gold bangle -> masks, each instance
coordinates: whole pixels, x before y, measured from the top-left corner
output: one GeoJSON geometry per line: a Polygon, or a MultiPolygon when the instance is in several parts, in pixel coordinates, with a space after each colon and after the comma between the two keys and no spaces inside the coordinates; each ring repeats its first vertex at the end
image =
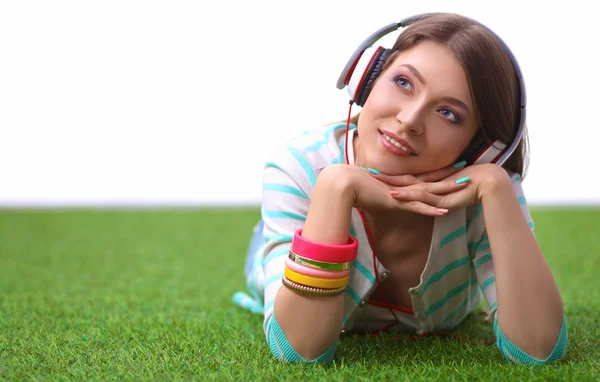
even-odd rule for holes
{"type": "Polygon", "coordinates": [[[289,280],[302,285],[310,287],[328,289],[332,289],[336,288],[345,287],[348,283],[349,275],[341,278],[333,279],[327,279],[308,276],[299,273],[292,270],[285,266],[284,274],[289,280]]]}
{"type": "Polygon", "coordinates": [[[332,289],[325,289],[313,288],[298,284],[291,281],[284,276],[282,280],[283,285],[293,292],[304,296],[325,297],[331,297],[336,296],[344,292],[345,287],[338,288],[332,289]]]}
{"type": "Polygon", "coordinates": [[[306,258],[299,255],[290,250],[289,255],[290,260],[300,265],[303,265],[315,269],[331,271],[343,271],[351,269],[352,262],[337,263],[327,262],[318,261],[306,258]]]}

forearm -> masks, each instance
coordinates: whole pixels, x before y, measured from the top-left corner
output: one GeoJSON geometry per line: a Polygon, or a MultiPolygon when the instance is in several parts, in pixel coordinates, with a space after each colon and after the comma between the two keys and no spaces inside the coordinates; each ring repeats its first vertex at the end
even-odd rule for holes
{"type": "Polygon", "coordinates": [[[483,194],[482,201],[485,222],[492,251],[495,274],[498,310],[498,324],[507,338],[515,345],[533,357],[543,359],[548,356],[556,343],[563,318],[563,304],[555,281],[531,230],[523,216],[520,206],[516,198],[508,177],[497,182],[483,194]]]}
{"type": "MultiPolygon", "coordinates": [[[[285,287],[281,287],[275,299],[274,312],[276,319],[291,345],[297,353],[307,360],[311,360],[319,356],[329,349],[338,337],[342,326],[343,316],[343,294],[332,297],[309,297],[296,294],[285,287]]],[[[350,226],[350,220],[353,203],[351,192],[336,176],[325,169],[320,175],[315,185],[302,236],[311,241],[326,244],[342,244],[347,243],[350,226]]]]}

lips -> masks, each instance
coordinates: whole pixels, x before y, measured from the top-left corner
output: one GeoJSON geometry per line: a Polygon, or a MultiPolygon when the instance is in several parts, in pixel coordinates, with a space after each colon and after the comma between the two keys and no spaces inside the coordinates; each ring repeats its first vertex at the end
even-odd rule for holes
{"type": "Polygon", "coordinates": [[[382,142],[386,148],[393,153],[397,155],[410,155],[415,156],[417,155],[414,151],[410,144],[393,133],[384,130],[380,131],[382,142]]]}

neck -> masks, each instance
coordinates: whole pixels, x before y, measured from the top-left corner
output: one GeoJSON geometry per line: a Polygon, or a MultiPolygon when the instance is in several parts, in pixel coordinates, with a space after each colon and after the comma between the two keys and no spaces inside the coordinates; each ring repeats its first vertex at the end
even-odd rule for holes
{"type": "Polygon", "coordinates": [[[375,210],[361,210],[367,223],[373,234],[378,236],[400,231],[405,233],[416,232],[422,232],[423,228],[430,225],[434,221],[434,217],[417,214],[405,211],[375,210]]]}

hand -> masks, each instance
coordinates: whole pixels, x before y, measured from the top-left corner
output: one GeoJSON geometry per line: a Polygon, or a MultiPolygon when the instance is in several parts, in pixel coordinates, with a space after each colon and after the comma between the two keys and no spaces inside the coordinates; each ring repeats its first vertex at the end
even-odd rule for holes
{"type": "MultiPolygon", "coordinates": [[[[464,187],[445,194],[437,192],[438,188],[434,186],[437,183],[420,183],[404,187],[400,190],[390,192],[393,198],[399,201],[410,202],[418,202],[441,209],[450,209],[463,207],[479,203],[482,199],[487,190],[493,189],[496,185],[509,180],[506,171],[499,166],[492,164],[482,164],[468,167],[458,171],[438,183],[462,181],[464,187]]],[[[381,181],[386,181],[384,176],[381,181]]]]}
{"type": "Polygon", "coordinates": [[[338,179],[351,179],[350,183],[353,190],[354,200],[354,206],[358,208],[364,208],[394,210],[402,210],[429,216],[439,216],[444,215],[449,211],[425,200],[417,200],[420,194],[421,199],[429,198],[430,195],[434,196],[447,195],[461,190],[467,187],[467,184],[459,184],[451,180],[440,181],[454,175],[460,170],[451,166],[438,170],[422,174],[392,176],[381,174],[376,175],[359,167],[343,165],[341,169],[345,174],[339,174],[338,179]],[[403,195],[404,190],[417,194],[412,198],[403,199],[394,195],[403,195]]]}

